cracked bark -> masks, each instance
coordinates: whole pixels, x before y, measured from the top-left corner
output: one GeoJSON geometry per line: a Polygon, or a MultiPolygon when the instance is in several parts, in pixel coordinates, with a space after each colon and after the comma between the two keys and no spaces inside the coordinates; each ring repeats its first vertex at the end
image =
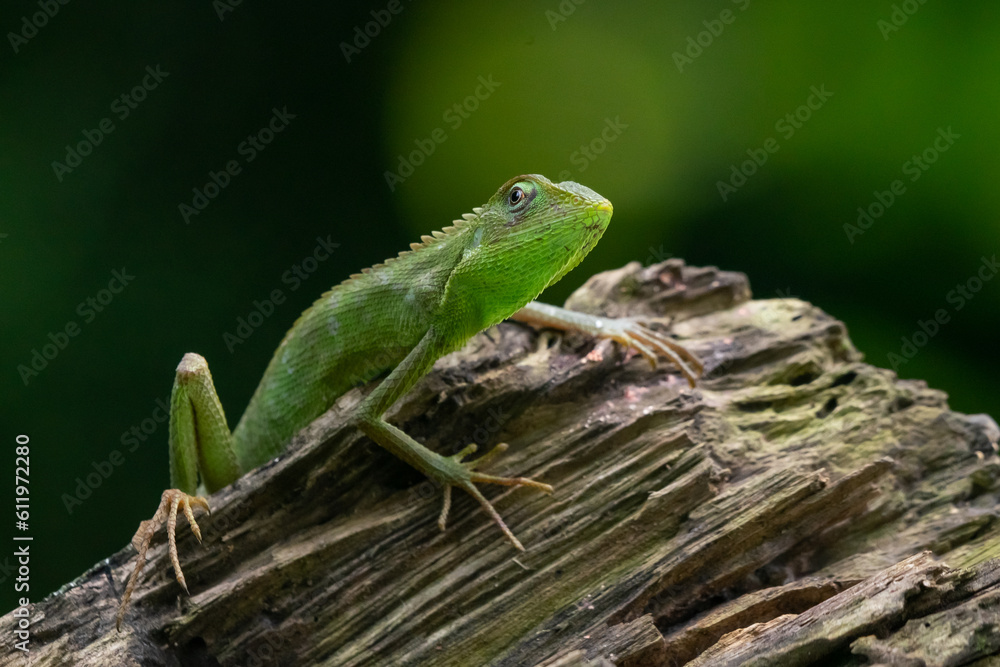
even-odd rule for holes
{"type": "MultiPolygon", "coordinates": [[[[611,315],[664,315],[673,319],[671,331],[706,363],[706,375],[694,391],[669,366],[651,370],[645,361],[609,344],[537,332],[505,322],[444,359],[389,414],[389,419],[437,451],[454,452],[469,442],[508,442],[512,449],[490,469],[504,475],[528,475],[555,485],[555,495],[489,488],[485,491],[528,550],[522,555],[512,550],[469,497],[457,493],[446,533],[436,530],[440,491],[343,423],[362,393],[355,389],[295,438],[286,454],[211,497],[213,515],[202,520],[204,547],[183,531],[178,546],[192,596],[184,596],[172,577],[162,542],[155,547],[121,634],[113,630],[117,599],[135,556],[128,546],[33,607],[33,665],[503,665],[587,666],[720,665],[991,665],[1000,649],[999,556],[997,426],[988,416],[951,413],[943,393],[862,362],[842,323],[798,299],[752,300],[744,275],[670,261],[644,269],[637,264],[595,276],[568,301],[569,308],[611,315]]],[[[8,653],[0,664],[20,664],[8,653]]]]}

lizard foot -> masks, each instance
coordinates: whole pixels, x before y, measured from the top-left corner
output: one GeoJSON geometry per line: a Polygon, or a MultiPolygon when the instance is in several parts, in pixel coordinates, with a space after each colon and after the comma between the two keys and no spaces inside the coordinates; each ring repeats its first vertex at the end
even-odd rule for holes
{"type": "Polygon", "coordinates": [[[695,386],[697,378],[703,373],[703,366],[699,359],[685,348],[678,344],[668,337],[650,328],[650,321],[640,317],[623,317],[619,318],[601,318],[600,336],[614,340],[625,346],[632,347],[639,351],[655,369],[659,356],[666,357],[676,365],[688,382],[691,387],[695,386]]]}
{"type": "Polygon", "coordinates": [[[508,444],[501,443],[477,460],[465,462],[465,458],[477,451],[477,446],[472,443],[453,456],[443,457],[459,464],[464,473],[461,479],[452,479],[444,480],[444,499],[442,511],[438,521],[439,529],[444,530],[451,503],[451,487],[456,486],[464,490],[476,499],[488,515],[492,518],[515,548],[524,552],[524,547],[507,526],[490,502],[484,497],[475,485],[477,483],[487,483],[513,487],[528,486],[550,493],[554,490],[550,485],[527,478],[521,477],[510,478],[494,476],[476,472],[476,468],[487,463],[507,450],[508,444]]]}
{"type": "Polygon", "coordinates": [[[169,554],[177,580],[188,594],[186,582],[178,559],[175,535],[178,509],[182,508],[194,534],[201,541],[200,529],[194,517],[193,507],[199,507],[210,513],[210,508],[205,498],[192,496],[176,489],[168,489],[163,492],[159,507],[151,519],[142,521],[131,542],[138,553],[137,563],[128,580],[119,608],[116,619],[116,629],[120,631],[124,616],[138,577],[146,562],[146,555],[152,538],[166,518],[169,554]]]}

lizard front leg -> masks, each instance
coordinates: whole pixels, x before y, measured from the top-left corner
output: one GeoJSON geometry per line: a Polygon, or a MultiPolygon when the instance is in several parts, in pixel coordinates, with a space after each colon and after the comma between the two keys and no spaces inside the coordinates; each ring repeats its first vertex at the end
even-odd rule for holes
{"type": "Polygon", "coordinates": [[[209,505],[203,497],[195,496],[200,476],[205,488],[210,492],[227,485],[239,477],[241,473],[232,438],[205,359],[195,353],[187,353],[178,365],[171,397],[169,428],[170,474],[173,488],[163,492],[160,505],[152,518],[142,522],[131,542],[139,555],[122,597],[116,619],[116,627],[119,631],[133,590],[146,561],[146,556],[152,537],[166,520],[169,555],[178,581],[187,593],[187,587],[177,553],[175,533],[178,509],[182,509],[196,537],[201,541],[201,533],[192,510],[197,506],[209,512],[209,505]]]}
{"type": "Polygon", "coordinates": [[[578,331],[599,338],[610,339],[638,350],[655,369],[659,356],[666,357],[675,364],[693,388],[704,367],[696,356],[674,341],[650,328],[646,320],[640,317],[608,318],[577,312],[539,302],[532,301],[509,318],[537,326],[554,328],[566,331],[578,331]]]}
{"type": "Polygon", "coordinates": [[[415,347],[359,406],[354,419],[359,428],[375,442],[444,487],[444,500],[442,512],[439,518],[439,526],[443,531],[449,510],[452,486],[460,488],[474,497],[516,548],[523,551],[523,547],[490,503],[476,487],[477,482],[512,486],[530,486],[551,494],[552,486],[523,477],[505,478],[476,472],[476,468],[506,450],[506,445],[501,444],[477,460],[466,462],[465,458],[476,451],[476,444],[470,444],[454,456],[444,456],[428,449],[397,428],[382,420],[383,413],[420,378],[447,349],[439,339],[432,327],[415,347]]]}

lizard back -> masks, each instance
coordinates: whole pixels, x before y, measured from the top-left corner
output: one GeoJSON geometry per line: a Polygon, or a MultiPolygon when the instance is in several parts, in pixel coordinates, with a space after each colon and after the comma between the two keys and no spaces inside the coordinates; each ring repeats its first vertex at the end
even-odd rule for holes
{"type": "Polygon", "coordinates": [[[244,470],[251,469],[281,453],[291,436],[329,408],[336,399],[352,387],[367,382],[396,366],[425,334],[438,311],[450,274],[461,258],[476,214],[466,214],[465,219],[416,243],[397,256],[355,274],[322,295],[296,321],[277,348],[249,404],[233,433],[236,451],[244,470]]]}

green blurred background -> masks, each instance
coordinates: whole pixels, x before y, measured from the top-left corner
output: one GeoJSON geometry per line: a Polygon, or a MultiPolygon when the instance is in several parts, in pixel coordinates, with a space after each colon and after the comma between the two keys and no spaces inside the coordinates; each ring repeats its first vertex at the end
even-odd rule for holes
{"type": "MultiPolygon", "coordinates": [[[[17,0],[0,9],[0,143],[0,264],[2,268],[4,469],[13,472],[15,434],[31,437],[31,591],[35,601],[127,543],[139,521],[150,516],[168,479],[165,425],[156,424],[157,400],[168,397],[174,367],[186,350],[206,355],[234,425],[278,341],[303,308],[348,274],[383,259],[486,200],[505,179],[524,171],[581,181],[614,201],[614,222],[591,256],[547,296],[558,303],[590,274],[636,260],[649,264],[669,256],[747,273],[758,299],[791,295],[811,301],[847,323],[855,344],[879,367],[940,308],[950,319],[898,372],[947,391],[958,411],[999,413],[996,353],[1000,280],[988,282],[959,311],[948,295],[999,251],[1000,7],[994,2],[713,2],[385,2],[260,5],[199,2],[185,9],[156,5],[17,0]],[[286,297],[245,342],[230,350],[222,337],[276,288],[286,297]],[[241,171],[188,223],[178,209],[232,159],[241,171]],[[80,330],[45,368],[25,381],[18,369],[72,321],[80,330]],[[898,178],[906,189],[860,236],[844,230],[898,178]],[[719,182],[766,145],[779,148],[738,188],[720,196],[719,182]],[[70,172],[53,166],[107,118],[114,127],[70,172]],[[244,141],[270,122],[275,109],[294,116],[252,160],[244,141]],[[949,128],[953,138],[915,182],[904,168],[949,128]],[[122,268],[135,278],[99,312],[86,306],[122,268]],[[84,501],[65,506],[83,478],[111,464],[110,473],[84,501]],[[390,188],[385,177],[422,144],[421,164],[390,188]],[[326,261],[306,264],[320,237],[340,245],[326,261]],[[154,431],[142,441],[126,434],[144,423],[154,431]],[[293,289],[295,266],[312,271],[293,289]]],[[[12,547],[0,554],[3,611],[14,607],[12,547]]],[[[9,474],[0,495],[12,502],[13,483],[9,474]]]]}

